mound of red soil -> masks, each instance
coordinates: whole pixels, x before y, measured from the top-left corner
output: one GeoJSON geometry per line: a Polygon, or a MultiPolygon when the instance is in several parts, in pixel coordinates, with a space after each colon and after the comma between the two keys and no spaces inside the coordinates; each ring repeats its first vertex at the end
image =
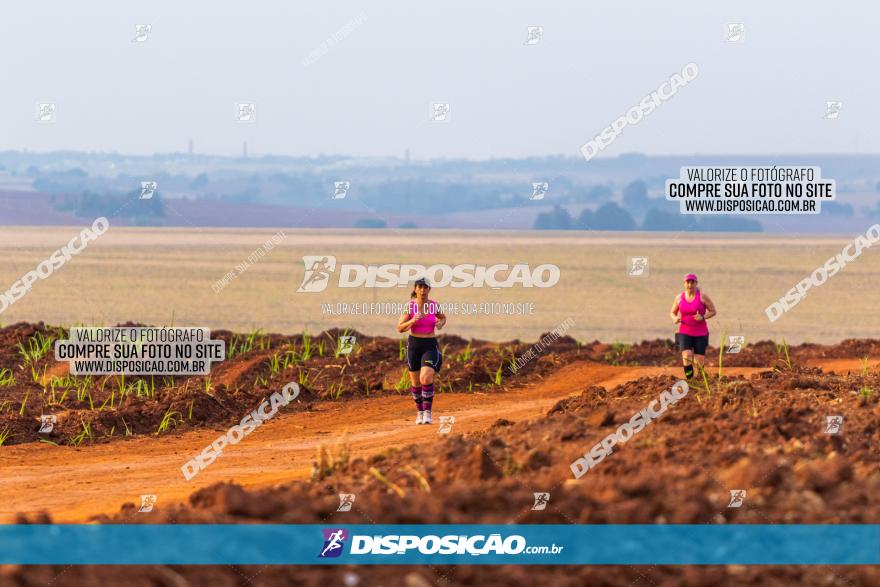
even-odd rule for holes
{"type": "MultiPolygon", "coordinates": [[[[94,518],[99,523],[382,523],[411,524],[470,523],[692,524],[753,523],[880,524],[880,397],[867,391],[880,389],[880,377],[827,374],[819,369],[792,368],[692,385],[686,396],[577,480],[569,465],[677,382],[674,377],[646,377],[608,390],[596,386],[555,405],[545,416],[534,421],[514,423],[501,419],[487,430],[475,434],[439,436],[436,443],[409,446],[330,467],[317,464],[313,482],[296,482],[252,492],[231,483],[219,483],[193,493],[187,505],[158,508],[152,514],[136,514],[134,504],[125,505],[118,514],[94,518]],[[349,512],[337,512],[338,493],[356,493],[356,507],[349,512]],[[532,512],[533,492],[550,492],[548,509],[532,512]],[[731,490],[747,491],[742,507],[729,507],[731,490]],[[828,433],[827,416],[843,416],[839,433],[828,433]]],[[[630,585],[640,578],[651,584],[812,585],[843,584],[868,585],[880,583],[880,569],[863,567],[819,568],[797,567],[617,567],[439,568],[433,569],[375,568],[350,571],[369,584],[429,584],[441,575],[452,584],[490,584],[529,585],[541,580],[564,585],[598,584],[630,585]]],[[[277,569],[267,584],[295,578],[307,585],[341,578],[342,569],[287,569],[277,569]]],[[[237,569],[177,567],[173,571],[194,582],[213,572],[227,580],[237,569]]],[[[147,581],[155,569],[127,570],[135,581],[147,581]]],[[[96,577],[111,571],[91,567],[76,571],[96,577]]],[[[15,578],[30,577],[38,570],[18,569],[15,578]]]]}
{"type": "MultiPolygon", "coordinates": [[[[208,377],[68,377],[66,363],[55,363],[51,346],[45,355],[29,363],[21,352],[40,338],[66,337],[66,330],[39,324],[19,323],[0,329],[0,382],[4,374],[13,376],[14,383],[0,386],[0,437],[5,445],[39,441],[74,444],[109,441],[134,435],[167,433],[199,427],[232,425],[274,392],[294,380],[302,389],[294,409],[309,409],[315,401],[338,401],[376,394],[406,394],[410,385],[402,357],[402,340],[334,329],[315,336],[214,331],[213,337],[225,340],[228,359],[216,365],[208,377]],[[350,355],[337,355],[338,338],[346,334],[356,336],[356,348],[350,355]],[[58,419],[51,433],[39,433],[41,416],[52,414],[58,419]],[[163,419],[171,424],[159,432],[163,419]]],[[[494,343],[445,335],[440,340],[445,363],[437,383],[437,391],[498,392],[538,380],[578,357],[614,364],[676,366],[679,355],[671,340],[644,341],[636,345],[593,343],[582,345],[569,336],[555,338],[546,332],[534,346],[520,342],[494,343]]],[[[723,365],[786,369],[812,358],[860,358],[874,356],[880,351],[880,340],[847,340],[833,346],[804,344],[787,349],[767,340],[747,345],[740,353],[722,355],[723,365]]],[[[716,368],[720,359],[716,349],[707,350],[707,364],[716,368]]]]}
{"type": "Polygon", "coordinates": [[[0,567],[0,581],[18,587],[77,587],[88,585],[136,587],[218,585],[226,586],[285,587],[292,585],[307,587],[343,586],[349,587],[396,586],[410,587],[499,586],[526,587],[545,585],[556,587],[578,587],[598,585],[605,587],[693,586],[698,587],[803,585],[809,587],[866,587],[876,585],[878,576],[875,568],[851,566],[840,567],[708,566],[544,566],[534,565],[493,567],[489,566],[341,566],[172,566],[110,566],[0,567]]]}
{"type": "MultiPolygon", "coordinates": [[[[779,368],[788,368],[790,364],[802,364],[809,359],[850,358],[854,359],[877,358],[880,353],[880,341],[870,339],[864,340],[848,339],[834,345],[820,345],[805,343],[792,347],[766,340],[747,344],[740,352],[732,354],[726,352],[719,357],[719,348],[710,345],[706,352],[706,364],[711,367],[724,366],[779,368]]],[[[596,341],[583,347],[583,351],[593,360],[618,365],[672,366],[681,364],[680,353],[672,338],[646,341],[633,345],[621,343],[609,345],[596,341]]],[[[710,340],[715,341],[714,335],[710,340]]]]}
{"type": "MultiPolygon", "coordinates": [[[[28,362],[18,349],[27,349],[39,338],[67,338],[66,330],[38,324],[19,323],[0,329],[0,382],[5,368],[15,381],[10,385],[0,386],[0,437],[5,445],[44,441],[60,444],[75,444],[110,441],[135,435],[158,434],[163,420],[171,423],[161,434],[194,428],[232,425],[287,383],[296,381],[302,390],[293,409],[309,409],[315,401],[339,401],[377,394],[408,394],[410,385],[403,357],[402,339],[366,336],[355,331],[332,329],[318,335],[237,334],[222,330],[213,332],[211,337],[224,340],[228,359],[213,366],[210,376],[172,377],[70,377],[66,363],[56,363],[52,345],[44,356],[28,362]],[[337,353],[338,341],[343,334],[356,337],[355,349],[348,356],[337,353]],[[42,415],[54,415],[57,420],[51,433],[39,433],[42,415]]],[[[514,370],[516,359],[532,347],[519,342],[500,344],[445,335],[439,339],[445,362],[436,385],[438,394],[446,391],[495,393],[539,379],[580,353],[576,340],[564,336],[537,351],[535,357],[514,370]]]]}

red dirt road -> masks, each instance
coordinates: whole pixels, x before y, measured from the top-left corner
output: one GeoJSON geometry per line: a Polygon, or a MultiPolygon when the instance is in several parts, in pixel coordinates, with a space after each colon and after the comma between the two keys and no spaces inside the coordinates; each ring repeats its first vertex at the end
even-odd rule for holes
{"type": "MultiPolygon", "coordinates": [[[[414,426],[413,402],[406,396],[316,403],[314,411],[284,414],[284,410],[237,445],[225,448],[224,454],[189,482],[184,479],[180,467],[214,440],[223,430],[201,430],[156,438],[147,437],[77,448],[34,443],[5,447],[0,454],[0,493],[3,497],[0,522],[10,522],[17,513],[49,512],[55,522],[80,522],[95,514],[116,512],[126,502],[139,503],[141,494],[156,494],[159,506],[184,502],[193,491],[219,481],[232,480],[246,487],[261,487],[292,480],[309,478],[316,453],[322,444],[331,448],[346,433],[351,458],[364,457],[392,448],[436,439],[440,415],[452,415],[456,418],[452,433],[463,433],[484,430],[501,417],[512,421],[527,420],[543,414],[559,400],[577,394],[592,384],[610,387],[644,376],[680,373],[679,368],[616,366],[577,361],[538,384],[499,394],[447,393],[437,396],[434,426],[414,426]]],[[[724,371],[729,375],[756,373],[756,368],[731,368],[724,371]]]]}

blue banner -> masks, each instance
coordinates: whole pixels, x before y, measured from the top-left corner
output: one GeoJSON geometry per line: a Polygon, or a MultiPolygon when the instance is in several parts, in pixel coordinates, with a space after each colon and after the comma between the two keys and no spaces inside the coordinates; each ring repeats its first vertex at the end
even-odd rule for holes
{"type": "Polygon", "coordinates": [[[238,524],[234,525],[82,525],[0,525],[0,564],[268,564],[291,565],[335,564],[448,564],[653,565],[657,564],[824,565],[880,565],[880,525],[319,525],[238,524]]]}

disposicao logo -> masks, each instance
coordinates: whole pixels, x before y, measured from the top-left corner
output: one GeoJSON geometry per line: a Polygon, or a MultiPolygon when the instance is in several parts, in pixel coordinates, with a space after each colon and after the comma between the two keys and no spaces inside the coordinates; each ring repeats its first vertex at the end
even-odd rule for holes
{"type": "Polygon", "coordinates": [[[319,554],[319,558],[334,558],[340,556],[344,549],[344,544],[348,537],[348,531],[344,529],[323,529],[324,540],[322,550],[319,554]]]}
{"type": "Polygon", "coordinates": [[[325,290],[329,282],[330,274],[336,269],[336,260],[335,256],[304,256],[303,261],[305,268],[305,274],[301,285],[297,292],[320,292],[325,290]]]}
{"type": "MultiPolygon", "coordinates": [[[[433,287],[450,286],[454,288],[474,287],[511,288],[517,285],[528,288],[548,288],[556,285],[560,277],[560,268],[553,264],[540,264],[533,269],[527,264],[520,263],[515,265],[499,264],[488,266],[469,264],[450,265],[438,264],[429,266],[409,264],[389,264],[377,265],[343,264],[339,266],[338,288],[379,288],[406,287],[416,279],[427,278],[433,287]]],[[[328,255],[303,256],[305,271],[302,283],[297,292],[315,293],[324,291],[330,281],[330,276],[337,268],[336,258],[328,255]]]]}

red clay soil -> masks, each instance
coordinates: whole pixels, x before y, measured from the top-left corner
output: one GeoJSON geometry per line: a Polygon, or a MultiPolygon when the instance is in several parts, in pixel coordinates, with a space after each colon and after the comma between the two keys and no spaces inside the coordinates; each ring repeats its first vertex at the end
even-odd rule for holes
{"type": "Polygon", "coordinates": [[[186,566],[74,566],[0,567],[0,580],[5,587],[78,587],[97,584],[103,587],[181,587],[197,586],[240,587],[334,586],[355,587],[451,587],[455,586],[524,587],[543,585],[550,587],[674,587],[783,586],[836,587],[877,586],[877,570],[868,567],[840,566],[787,567],[771,566],[549,566],[530,565],[516,566],[371,566],[186,566]]]}
{"type": "MultiPolygon", "coordinates": [[[[722,366],[758,367],[767,368],[788,368],[790,364],[808,364],[810,360],[845,359],[854,361],[872,358],[875,362],[880,354],[880,341],[871,339],[848,339],[834,345],[821,345],[806,343],[791,347],[782,342],[767,341],[749,342],[739,353],[719,355],[719,348],[711,345],[706,350],[706,364],[713,367],[722,366]]],[[[634,345],[623,343],[605,344],[598,341],[581,346],[581,351],[593,360],[620,365],[637,365],[672,366],[681,364],[680,354],[672,338],[643,341],[634,345]]],[[[712,334],[709,341],[716,342],[716,338],[712,334]]]]}
{"type": "MultiPolygon", "coordinates": [[[[609,388],[593,386],[556,404],[531,422],[500,418],[490,427],[463,435],[454,433],[431,442],[391,448],[368,457],[347,456],[344,447],[330,447],[323,462],[315,461],[311,480],[249,491],[234,483],[217,483],[192,493],[188,504],[160,507],[152,514],[138,514],[134,504],[126,504],[116,514],[91,518],[100,523],[683,523],[880,523],[880,455],[877,448],[880,407],[876,394],[860,394],[855,390],[880,385],[876,372],[864,377],[828,375],[818,369],[796,368],[790,372],[765,372],[710,382],[708,390],[692,387],[688,396],[581,479],[574,480],[568,464],[676,381],[671,375],[643,377],[609,388]],[[843,434],[825,435],[825,415],[844,415],[843,434]],[[550,491],[550,506],[544,511],[530,511],[533,491],[550,491]],[[350,512],[336,513],[339,492],[357,494],[356,507],[350,512]],[[730,489],[746,489],[747,497],[743,508],[727,508],[730,489]],[[387,481],[381,481],[370,469],[378,470],[387,481]]],[[[880,572],[876,567],[754,567],[686,568],[681,567],[465,568],[352,568],[364,584],[533,584],[537,580],[561,584],[777,585],[878,584],[880,572]]],[[[343,569],[174,567],[170,571],[197,585],[211,577],[231,583],[258,574],[258,584],[314,584],[343,577],[343,569]]],[[[149,584],[160,570],[76,568],[72,577],[103,581],[121,572],[135,584],[149,584]]],[[[38,569],[17,569],[6,577],[15,581],[32,581],[38,569]]],[[[21,522],[48,522],[49,514],[19,517],[21,522]]],[[[574,364],[565,379],[577,376],[574,364]]]]}
{"type": "MultiPolygon", "coordinates": [[[[34,362],[26,363],[18,348],[27,348],[35,336],[66,337],[66,330],[38,324],[19,323],[0,329],[0,381],[5,370],[15,378],[11,385],[0,385],[0,437],[4,446],[38,441],[74,445],[114,441],[133,436],[159,434],[160,424],[170,417],[170,426],[160,434],[217,426],[229,426],[291,380],[300,383],[301,395],[294,409],[311,409],[314,402],[341,401],[387,394],[406,395],[408,388],[399,339],[366,336],[356,332],[333,329],[315,336],[267,334],[252,335],[251,346],[240,352],[249,335],[216,330],[212,337],[225,340],[228,354],[236,349],[235,355],[214,367],[210,376],[182,377],[68,377],[67,363],[56,363],[52,350],[34,362]],[[357,343],[353,354],[335,357],[336,342],[343,333],[356,336],[357,343]],[[57,421],[51,434],[40,434],[40,416],[55,415],[57,421]],[[271,360],[278,357],[283,366],[273,372],[271,360]],[[307,341],[311,348],[310,356],[304,356],[307,341]],[[289,352],[296,359],[283,363],[289,352]]],[[[444,366],[437,391],[496,393],[541,380],[572,360],[587,359],[614,365],[678,366],[679,358],[671,340],[644,341],[636,345],[594,343],[582,344],[564,335],[537,352],[537,357],[513,372],[512,364],[533,346],[519,341],[494,343],[446,335],[439,339],[444,356],[444,366]]],[[[879,355],[880,342],[871,340],[848,340],[832,347],[806,344],[787,349],[767,341],[747,345],[741,353],[722,356],[723,367],[787,368],[791,364],[810,364],[811,360],[838,358],[853,360],[879,355]]],[[[707,350],[707,365],[717,368],[719,356],[716,349],[707,350]]],[[[547,332],[538,340],[547,340],[547,332]]]]}
{"type": "MultiPolygon", "coordinates": [[[[568,465],[677,381],[679,368],[596,364],[589,357],[620,363],[628,351],[611,356],[597,344],[570,347],[566,340],[558,353],[547,351],[532,369],[530,384],[511,386],[503,393],[446,392],[436,399],[438,414],[457,415],[451,434],[438,436],[436,427],[412,426],[412,401],[386,390],[380,397],[311,402],[272,420],[187,484],[179,474],[179,465],[218,434],[215,430],[200,430],[78,448],[33,444],[0,449],[0,464],[7,475],[0,482],[4,510],[21,512],[18,522],[73,521],[119,504],[119,494],[157,493],[160,502],[152,514],[137,513],[134,503],[122,504],[116,513],[89,517],[99,523],[620,523],[872,523],[880,523],[880,376],[875,369],[853,369],[867,353],[870,367],[877,363],[874,341],[845,341],[845,350],[801,344],[781,364],[773,346],[774,364],[758,369],[724,365],[723,378],[693,381],[687,396],[577,481],[568,465]],[[550,505],[545,511],[530,511],[535,491],[550,491],[550,505]],[[339,493],[356,493],[355,507],[349,512],[336,512],[339,493]],[[826,416],[844,416],[841,434],[826,434],[826,416]],[[748,494],[742,508],[727,507],[732,489],[744,489],[748,494]],[[539,364],[544,357],[557,363],[547,372],[539,364]],[[827,361],[835,366],[834,374],[806,364],[822,366],[827,361]],[[187,488],[196,488],[182,504],[187,488]]],[[[535,585],[880,585],[880,569],[873,567],[358,567],[9,567],[0,569],[0,585],[124,584],[129,585],[535,585]]],[[[660,356],[651,349],[643,358],[660,356]]]]}
{"type": "MultiPolygon", "coordinates": [[[[38,324],[19,323],[0,329],[0,376],[5,368],[14,378],[14,384],[0,386],[0,435],[5,446],[38,441],[75,445],[114,441],[133,436],[158,434],[163,418],[171,417],[171,426],[161,434],[223,425],[228,427],[290,381],[300,383],[301,393],[294,409],[311,409],[314,402],[341,401],[380,395],[408,395],[409,385],[398,339],[366,336],[356,332],[333,329],[316,336],[259,334],[248,349],[215,366],[209,376],[177,377],[68,377],[67,364],[54,361],[54,351],[28,364],[19,352],[19,344],[26,348],[35,336],[66,337],[66,330],[38,324]],[[355,335],[357,343],[352,354],[335,356],[338,338],[343,334],[355,335]],[[51,434],[39,434],[41,415],[56,415],[57,422],[51,434]],[[270,362],[276,357],[282,367],[273,371],[270,362]]],[[[579,355],[579,348],[575,340],[564,336],[545,348],[542,354],[513,373],[511,363],[531,346],[516,342],[500,344],[445,335],[439,340],[445,360],[437,391],[496,393],[542,379],[579,355]]],[[[225,340],[228,354],[246,344],[247,335],[215,330],[211,337],[225,340]]]]}
{"type": "MultiPolygon", "coordinates": [[[[708,390],[693,384],[686,399],[579,480],[574,479],[568,464],[677,381],[672,375],[642,377],[611,388],[592,386],[555,404],[544,416],[527,422],[499,418],[486,430],[440,437],[434,442],[391,448],[367,458],[348,459],[332,451],[325,463],[317,463],[311,482],[297,482],[248,494],[236,485],[218,484],[192,494],[189,506],[171,506],[149,516],[130,516],[126,508],[114,516],[95,518],[103,522],[237,522],[253,520],[319,524],[335,509],[338,492],[357,493],[359,508],[377,523],[632,523],[880,523],[880,452],[877,447],[880,406],[877,395],[857,394],[859,386],[878,387],[880,379],[876,373],[864,378],[829,375],[815,368],[797,368],[790,372],[764,372],[710,381],[708,390]],[[530,512],[533,491],[550,491],[553,507],[546,511],[530,512]],[[728,489],[748,489],[747,507],[728,509],[728,489]],[[844,416],[843,434],[825,433],[826,415],[844,416]],[[373,466],[406,494],[402,498],[369,472],[373,466]],[[420,480],[420,474],[430,486],[430,495],[420,480]]],[[[355,513],[341,516],[352,522],[364,520],[355,513]]]]}

